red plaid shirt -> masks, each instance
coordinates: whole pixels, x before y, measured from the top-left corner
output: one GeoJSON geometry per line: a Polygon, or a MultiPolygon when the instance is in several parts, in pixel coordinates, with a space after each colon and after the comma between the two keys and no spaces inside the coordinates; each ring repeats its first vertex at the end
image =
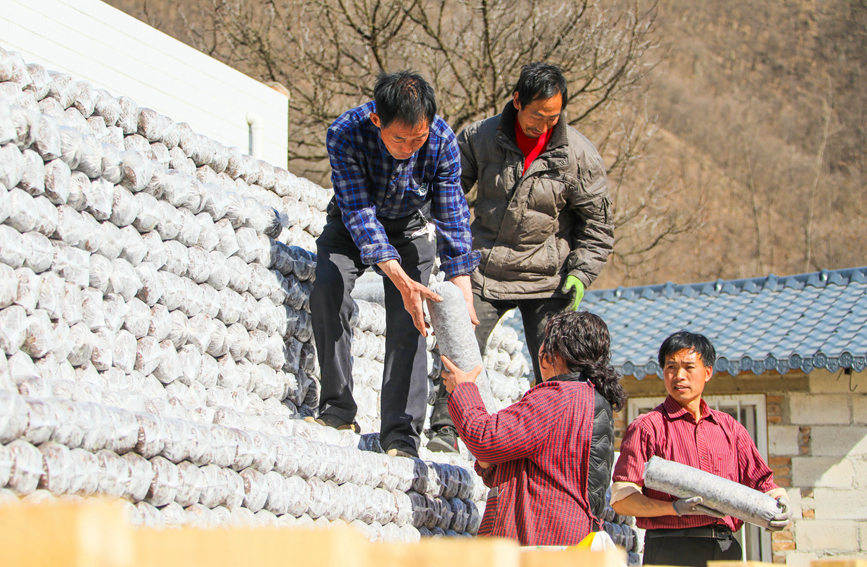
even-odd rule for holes
{"type": "Polygon", "coordinates": [[[493,465],[488,469],[475,468],[488,486],[495,487],[498,495],[489,497],[479,534],[517,539],[523,545],[571,545],[580,542],[596,524],[590,509],[588,494],[588,465],[592,430],[594,395],[593,386],[587,382],[551,379],[529,390],[520,401],[492,415],[488,414],[475,383],[460,383],[448,398],[448,409],[461,437],[475,458],[493,465]]]}
{"type": "MultiPolygon", "coordinates": [[[[668,501],[675,500],[670,495],[643,487],[644,465],[654,455],[694,467],[745,485],[765,493],[777,487],[773,481],[773,474],[762,458],[747,430],[727,413],[711,409],[702,399],[700,409],[702,418],[698,421],[672,398],[668,396],[665,401],[648,413],[637,418],[629,425],[622,441],[620,454],[613,473],[613,482],[630,482],[642,487],[642,493],[648,497],[668,501]]],[[[708,516],[671,516],[636,519],[638,526],[647,529],[679,529],[717,524],[725,525],[735,531],[743,524],[740,520],[730,517],[719,519],[708,516]]]]}

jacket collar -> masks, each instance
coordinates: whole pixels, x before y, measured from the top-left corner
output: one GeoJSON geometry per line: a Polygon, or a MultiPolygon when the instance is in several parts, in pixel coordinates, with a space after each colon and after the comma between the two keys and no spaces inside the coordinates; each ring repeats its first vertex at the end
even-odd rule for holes
{"type": "Polygon", "coordinates": [[[562,374],[551,378],[546,381],[569,381],[588,382],[580,373],[568,373],[566,374],[562,374]]]}

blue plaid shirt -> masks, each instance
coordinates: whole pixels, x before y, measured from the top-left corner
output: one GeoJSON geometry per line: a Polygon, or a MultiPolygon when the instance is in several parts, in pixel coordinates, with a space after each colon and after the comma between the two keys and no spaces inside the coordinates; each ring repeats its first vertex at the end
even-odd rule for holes
{"type": "Polygon", "coordinates": [[[480,254],[472,249],[468,206],[460,184],[460,155],[455,135],[447,124],[437,115],[430,127],[429,138],[417,152],[405,161],[392,158],[381,139],[379,130],[370,120],[368,115],[376,109],[373,101],[342,114],[328,129],[326,143],[332,170],[332,180],[335,196],[343,221],[360,252],[362,261],[370,266],[392,258],[401,261],[397,250],[392,246],[378,217],[388,219],[402,218],[420,209],[429,201],[438,234],[437,245],[443,271],[448,278],[471,273],[479,263],[480,254]]]}

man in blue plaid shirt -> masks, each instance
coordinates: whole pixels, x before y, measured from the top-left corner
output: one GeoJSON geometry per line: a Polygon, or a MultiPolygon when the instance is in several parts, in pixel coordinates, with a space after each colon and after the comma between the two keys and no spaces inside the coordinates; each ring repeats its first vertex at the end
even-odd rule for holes
{"type": "Polygon", "coordinates": [[[335,428],[359,429],[354,420],[358,409],[352,395],[350,318],[353,304],[350,294],[358,277],[372,265],[383,275],[387,327],[381,405],[381,447],[392,455],[417,456],[419,436],[424,420],[427,395],[426,345],[423,301],[442,299],[426,287],[437,251],[443,273],[463,291],[472,319],[476,325],[469,274],[477,267],[480,255],[472,250],[468,205],[460,184],[461,162],[455,134],[437,114],[432,87],[419,75],[406,71],[379,76],[374,91],[374,100],[344,113],[328,128],[327,141],[335,196],[329,205],[327,224],[317,242],[317,276],[310,300],[313,328],[321,374],[319,422],[335,428]],[[431,217],[437,229],[436,246],[428,235],[427,223],[431,217]]]}

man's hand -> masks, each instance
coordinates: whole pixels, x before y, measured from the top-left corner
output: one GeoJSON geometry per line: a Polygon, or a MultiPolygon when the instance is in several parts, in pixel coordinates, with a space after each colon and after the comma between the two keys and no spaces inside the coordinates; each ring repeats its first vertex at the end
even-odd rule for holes
{"type": "Polygon", "coordinates": [[[475,311],[471,286],[471,280],[469,275],[460,275],[449,280],[460,289],[464,296],[471,322],[474,326],[478,326],[480,324],[475,311]]]}
{"type": "Polygon", "coordinates": [[[477,462],[480,468],[484,469],[488,469],[492,466],[491,463],[485,462],[486,461],[477,460],[477,462]]]}
{"type": "Polygon", "coordinates": [[[769,522],[769,531],[780,531],[784,529],[790,524],[792,512],[790,504],[786,495],[781,495],[776,497],[776,499],[779,511],[769,522]]]}
{"type": "Polygon", "coordinates": [[[723,518],[726,516],[720,512],[702,505],[703,500],[700,496],[697,496],[686,499],[678,499],[671,503],[677,516],[692,515],[705,515],[718,518],[723,518]]]}
{"type": "Polygon", "coordinates": [[[391,259],[377,264],[399,291],[401,295],[405,309],[411,315],[414,325],[423,337],[427,337],[427,328],[424,318],[423,304],[426,299],[436,302],[442,301],[441,297],[422,284],[410,278],[405,272],[397,260],[391,259]]]}
{"type": "Polygon", "coordinates": [[[568,275],[562,289],[563,292],[568,294],[572,290],[573,299],[567,309],[573,311],[577,311],[584,295],[585,289],[584,285],[578,277],[573,275],[568,275]]]}
{"type": "Polygon", "coordinates": [[[452,392],[458,384],[469,382],[474,383],[476,379],[482,371],[482,365],[477,366],[469,372],[464,372],[459,368],[448,358],[444,355],[440,355],[444,366],[442,374],[444,384],[448,393],[452,392]]]}

